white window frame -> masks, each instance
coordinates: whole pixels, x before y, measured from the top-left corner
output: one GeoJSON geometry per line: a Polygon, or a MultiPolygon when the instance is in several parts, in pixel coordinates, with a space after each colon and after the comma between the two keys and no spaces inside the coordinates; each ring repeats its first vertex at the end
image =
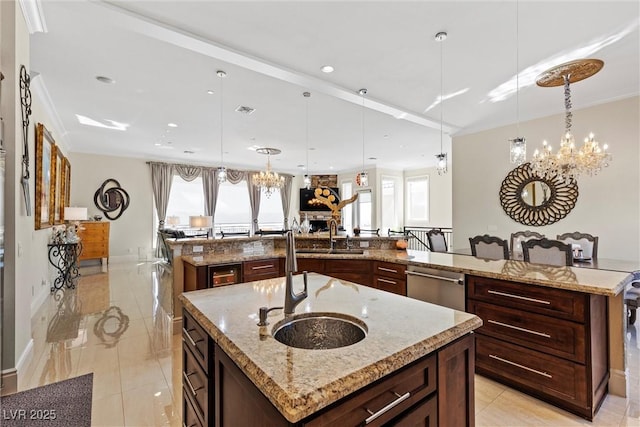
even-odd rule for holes
{"type": "Polygon", "coordinates": [[[410,225],[424,225],[428,224],[430,215],[430,182],[429,175],[419,175],[405,178],[405,211],[406,219],[405,224],[410,225]],[[425,208],[426,212],[426,218],[416,218],[412,217],[412,211],[411,207],[412,203],[411,190],[411,183],[418,181],[426,181],[426,196],[425,200],[426,206],[425,208]]]}

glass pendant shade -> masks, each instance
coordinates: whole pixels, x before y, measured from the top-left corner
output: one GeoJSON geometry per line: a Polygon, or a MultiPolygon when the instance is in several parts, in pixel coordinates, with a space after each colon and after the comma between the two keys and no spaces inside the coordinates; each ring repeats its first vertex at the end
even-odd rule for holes
{"type": "Polygon", "coordinates": [[[304,177],[303,182],[306,189],[310,189],[311,187],[311,178],[309,175],[305,174],[304,177]]]}
{"type": "Polygon", "coordinates": [[[438,158],[437,164],[437,168],[438,175],[441,175],[446,174],[447,170],[447,154],[445,153],[441,153],[436,155],[437,160],[438,158]]]}
{"type": "Polygon", "coordinates": [[[218,172],[217,179],[218,183],[223,183],[227,181],[227,171],[226,167],[222,166],[218,168],[218,172]]]}
{"type": "Polygon", "coordinates": [[[516,137],[510,141],[510,163],[519,165],[525,162],[526,158],[526,139],[522,137],[516,137]]]}

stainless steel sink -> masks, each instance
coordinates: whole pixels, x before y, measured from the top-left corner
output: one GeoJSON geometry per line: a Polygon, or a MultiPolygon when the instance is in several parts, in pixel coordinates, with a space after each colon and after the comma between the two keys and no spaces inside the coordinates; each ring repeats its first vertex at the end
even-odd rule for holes
{"type": "Polygon", "coordinates": [[[274,325],[273,335],[276,340],[288,346],[305,349],[311,349],[315,350],[340,348],[354,344],[364,339],[368,330],[366,324],[355,317],[339,313],[302,313],[285,319],[274,325]]]}
{"type": "Polygon", "coordinates": [[[361,249],[337,249],[319,248],[307,249],[304,248],[300,249],[296,249],[296,253],[301,254],[309,253],[326,254],[363,254],[365,250],[361,249]]]}

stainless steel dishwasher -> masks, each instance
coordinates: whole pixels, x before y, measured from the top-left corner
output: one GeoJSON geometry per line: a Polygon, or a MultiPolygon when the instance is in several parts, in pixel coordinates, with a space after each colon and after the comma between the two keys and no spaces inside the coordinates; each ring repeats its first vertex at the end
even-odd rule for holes
{"type": "Polygon", "coordinates": [[[465,279],[464,274],[429,268],[409,266],[406,272],[407,278],[407,296],[409,297],[463,311],[465,310],[465,279]]]}

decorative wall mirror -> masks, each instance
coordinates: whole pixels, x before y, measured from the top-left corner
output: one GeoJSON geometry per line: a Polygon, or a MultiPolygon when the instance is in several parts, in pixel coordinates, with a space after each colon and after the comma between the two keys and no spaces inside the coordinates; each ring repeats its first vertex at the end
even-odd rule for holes
{"type": "Polygon", "coordinates": [[[563,178],[555,176],[551,178],[541,178],[534,174],[529,163],[524,163],[509,172],[503,181],[499,192],[500,202],[504,210],[512,219],[521,224],[529,226],[540,226],[552,224],[567,216],[576,204],[578,196],[578,187],[576,182],[565,183],[563,178]]]}
{"type": "Polygon", "coordinates": [[[43,124],[38,123],[36,129],[36,139],[35,143],[36,151],[36,165],[35,212],[35,229],[41,229],[49,227],[54,224],[54,204],[55,190],[53,178],[53,168],[56,162],[55,151],[55,141],[43,124]]]}

